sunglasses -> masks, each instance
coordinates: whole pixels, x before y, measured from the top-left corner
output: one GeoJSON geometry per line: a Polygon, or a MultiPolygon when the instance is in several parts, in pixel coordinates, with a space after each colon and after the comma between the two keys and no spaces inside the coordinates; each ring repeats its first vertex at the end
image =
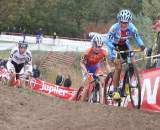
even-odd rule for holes
{"type": "Polygon", "coordinates": [[[19,48],[25,48],[26,50],[27,46],[25,45],[20,45],[19,48]]]}
{"type": "Polygon", "coordinates": [[[128,22],[119,22],[122,24],[128,24],[128,22]]]}

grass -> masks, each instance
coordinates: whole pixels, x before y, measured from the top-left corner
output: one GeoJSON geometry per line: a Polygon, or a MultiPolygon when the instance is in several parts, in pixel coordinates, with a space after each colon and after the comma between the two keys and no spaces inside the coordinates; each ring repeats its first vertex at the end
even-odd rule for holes
{"type": "Polygon", "coordinates": [[[14,41],[10,41],[0,40],[0,43],[16,43],[14,41]]]}

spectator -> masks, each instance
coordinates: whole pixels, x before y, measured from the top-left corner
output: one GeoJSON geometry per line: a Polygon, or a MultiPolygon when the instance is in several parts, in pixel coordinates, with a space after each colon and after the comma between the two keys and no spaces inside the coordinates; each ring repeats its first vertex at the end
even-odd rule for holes
{"type": "Polygon", "coordinates": [[[0,66],[2,66],[6,68],[6,65],[8,60],[1,59],[0,62],[0,66]]]}
{"type": "Polygon", "coordinates": [[[62,86],[62,85],[64,81],[64,76],[62,74],[58,73],[57,78],[56,76],[55,84],[61,86],[62,86]]]}
{"type": "Polygon", "coordinates": [[[39,69],[38,69],[36,64],[34,64],[33,67],[33,77],[35,78],[39,78],[40,77],[40,73],[39,69]]]}
{"type": "Polygon", "coordinates": [[[53,39],[56,39],[57,35],[55,31],[53,34],[53,39]]]}
{"type": "Polygon", "coordinates": [[[42,42],[42,28],[40,28],[39,31],[36,32],[36,44],[38,44],[42,42]]]}
{"type": "Polygon", "coordinates": [[[55,40],[57,37],[57,35],[55,31],[53,34],[53,45],[55,45],[55,40]]]}
{"type": "Polygon", "coordinates": [[[70,75],[68,75],[64,82],[64,87],[71,87],[72,83],[70,75]]]}
{"type": "MultiPolygon", "coordinates": [[[[150,58],[146,60],[146,69],[148,69],[152,68],[151,58],[150,58]]],[[[150,57],[152,54],[152,48],[148,48],[147,51],[147,52],[146,56],[150,57]]]]}
{"type": "Polygon", "coordinates": [[[23,37],[23,41],[25,41],[26,37],[26,30],[24,29],[22,33],[23,37]]]}

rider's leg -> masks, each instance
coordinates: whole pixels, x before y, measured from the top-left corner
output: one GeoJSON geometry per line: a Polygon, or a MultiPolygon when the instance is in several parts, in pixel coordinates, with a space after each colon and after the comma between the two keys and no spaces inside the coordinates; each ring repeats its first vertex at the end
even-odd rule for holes
{"type": "Polygon", "coordinates": [[[7,69],[10,74],[9,77],[10,77],[8,81],[8,85],[10,86],[14,86],[16,82],[16,77],[15,68],[13,64],[9,61],[8,61],[6,65],[7,69]]]}
{"type": "Polygon", "coordinates": [[[16,84],[16,74],[17,73],[14,72],[10,73],[10,79],[8,81],[8,85],[11,86],[15,86],[16,84]]]}
{"type": "Polygon", "coordinates": [[[115,71],[113,75],[113,85],[114,87],[118,87],[119,86],[120,76],[122,67],[120,63],[120,60],[116,60],[114,63],[115,67],[115,71]]]}
{"type": "Polygon", "coordinates": [[[24,65],[25,64],[18,64],[13,61],[8,61],[7,64],[7,68],[9,72],[15,71],[13,72],[15,73],[11,73],[11,82],[14,81],[16,86],[19,86],[20,84],[19,76],[19,72],[20,72],[24,65]]]}
{"type": "Polygon", "coordinates": [[[116,93],[113,93],[113,99],[119,99],[120,97],[120,93],[119,95],[118,89],[119,85],[120,77],[122,66],[120,63],[120,61],[121,60],[117,59],[114,64],[115,66],[115,71],[113,75],[113,80],[114,92],[116,93]]]}
{"type": "Polygon", "coordinates": [[[105,104],[104,95],[105,97],[104,92],[104,78],[102,77],[101,76],[99,84],[100,88],[100,102],[101,104],[105,104]]]}
{"type": "MultiPolygon", "coordinates": [[[[91,81],[93,77],[92,76],[88,74],[88,75],[83,72],[83,69],[82,71],[82,78],[84,82],[83,83],[84,89],[82,93],[82,95],[80,101],[85,101],[88,95],[90,81],[91,81]]],[[[94,74],[95,73],[97,68],[99,65],[98,63],[97,65],[96,65],[92,67],[88,66],[90,65],[85,65],[86,68],[88,73],[93,73],[94,74]]]]}

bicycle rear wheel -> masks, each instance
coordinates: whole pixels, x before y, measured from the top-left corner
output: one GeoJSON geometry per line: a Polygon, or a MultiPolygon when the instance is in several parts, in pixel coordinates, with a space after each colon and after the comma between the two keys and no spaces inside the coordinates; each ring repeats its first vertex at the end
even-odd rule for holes
{"type": "Polygon", "coordinates": [[[131,64],[130,64],[128,69],[126,70],[124,82],[123,87],[123,91],[125,91],[125,93],[128,93],[124,90],[127,90],[126,87],[130,87],[127,89],[129,90],[128,94],[129,93],[131,101],[132,107],[138,109],[140,109],[141,101],[141,92],[140,79],[138,71],[135,65],[131,64]]]}

